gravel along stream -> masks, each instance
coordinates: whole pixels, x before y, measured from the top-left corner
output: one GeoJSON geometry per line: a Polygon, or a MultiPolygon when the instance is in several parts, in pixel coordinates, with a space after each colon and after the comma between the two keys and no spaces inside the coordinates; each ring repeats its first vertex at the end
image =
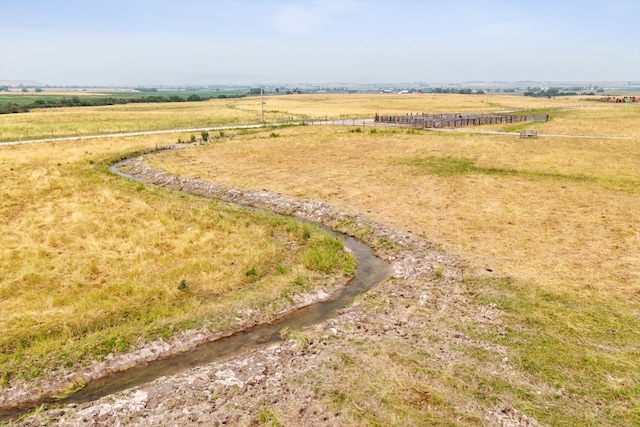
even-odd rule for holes
{"type": "MultiPolygon", "coordinates": [[[[358,295],[370,288],[390,278],[393,274],[391,266],[376,256],[370,247],[345,234],[336,232],[323,225],[319,225],[329,234],[342,240],[346,249],[358,260],[355,275],[346,286],[341,287],[328,298],[290,313],[271,323],[262,324],[220,339],[200,345],[191,351],[176,354],[140,365],[87,383],[85,387],[62,399],[45,397],[38,401],[32,401],[27,404],[10,408],[0,408],[0,421],[15,419],[44,404],[59,406],[65,404],[89,402],[125,389],[141,385],[165,376],[170,376],[194,367],[225,359],[229,359],[238,354],[252,350],[272,342],[280,340],[280,331],[286,327],[297,330],[323,322],[334,317],[358,295]]],[[[110,170],[115,174],[150,185],[155,185],[142,178],[129,175],[118,169],[126,160],[111,166],[110,170]]]]}

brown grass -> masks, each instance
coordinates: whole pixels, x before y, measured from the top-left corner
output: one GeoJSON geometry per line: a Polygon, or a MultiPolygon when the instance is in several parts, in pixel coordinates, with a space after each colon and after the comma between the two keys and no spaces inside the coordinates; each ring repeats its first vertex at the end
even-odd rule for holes
{"type": "MultiPolygon", "coordinates": [[[[341,95],[291,95],[265,98],[265,110],[285,111],[300,115],[306,115],[313,118],[326,116],[337,118],[341,116],[360,115],[368,115],[372,117],[376,112],[382,114],[401,114],[426,112],[430,113],[459,112],[474,112],[524,109],[540,109],[552,106],[568,106],[583,105],[588,103],[584,98],[560,99],[533,98],[529,97],[505,95],[455,95],[433,94],[391,95],[367,94],[341,95]]],[[[259,105],[249,99],[237,100],[238,104],[248,103],[246,108],[259,109],[259,105]]]]}
{"type": "Polygon", "coordinates": [[[526,141],[515,137],[458,135],[408,134],[404,132],[352,133],[346,128],[307,127],[279,131],[280,138],[269,138],[266,133],[244,138],[233,144],[212,145],[195,151],[177,152],[155,160],[155,164],[171,171],[249,188],[266,188],[300,198],[325,200],[353,212],[364,212],[375,219],[427,237],[470,260],[476,266],[489,268],[498,273],[552,287],[570,287],[633,295],[640,271],[636,249],[640,230],[632,213],[640,209],[638,194],[640,154],[634,140],[611,141],[550,138],[526,141]],[[470,159],[487,173],[434,175],[420,159],[470,159]],[[519,175],[509,176],[510,171],[519,171],[519,175]]]}
{"type": "MultiPolygon", "coordinates": [[[[46,109],[38,109],[22,114],[0,115],[0,141],[113,133],[133,131],[178,129],[261,123],[262,113],[259,96],[235,99],[216,99],[203,102],[118,105],[101,107],[77,107],[46,109]]],[[[300,119],[363,117],[372,117],[377,112],[382,114],[430,112],[488,112],[521,109],[544,109],[552,106],[571,107],[597,104],[582,97],[559,99],[534,98],[508,95],[479,96],[475,95],[450,95],[428,94],[398,96],[394,95],[292,95],[264,97],[265,122],[269,123],[282,122],[289,118],[300,119]]],[[[612,105],[618,111],[624,106],[612,105]]],[[[30,96],[30,94],[15,94],[15,96],[30,96]]]]}
{"type": "Polygon", "coordinates": [[[78,107],[47,109],[37,109],[28,113],[0,115],[0,128],[3,140],[13,140],[85,135],[90,135],[151,130],[179,129],[237,124],[254,124],[260,122],[260,115],[258,111],[238,109],[233,101],[213,100],[214,101],[149,104],[132,104],[98,107],[78,107]]]}
{"type": "MultiPolygon", "coordinates": [[[[210,145],[154,157],[150,164],[174,173],[252,189],[263,188],[298,198],[323,200],[346,210],[423,236],[469,261],[462,286],[470,304],[459,311],[482,312],[489,307],[502,313],[495,322],[472,324],[447,317],[446,306],[436,311],[415,305],[415,300],[377,293],[362,300],[380,315],[401,302],[432,326],[410,331],[410,338],[356,342],[330,366],[319,366],[316,396],[352,416],[352,424],[483,424],[483,419],[463,417],[470,401],[485,409],[511,405],[547,425],[637,425],[640,421],[639,336],[640,225],[634,212],[640,211],[640,133],[638,105],[608,105],[572,98],[552,100],[505,95],[473,96],[431,95],[399,96],[376,95],[314,96],[267,97],[265,108],[273,114],[337,117],[356,114],[423,112],[488,111],[525,108],[551,113],[552,121],[525,125],[542,133],[624,136],[629,139],[541,138],[521,141],[514,126],[488,126],[483,129],[515,132],[513,136],[378,129],[337,127],[305,127],[228,132],[233,138],[220,139],[210,145]],[[442,360],[422,348],[424,342],[438,344],[461,353],[453,360],[442,360]],[[451,338],[464,335],[473,345],[451,338]],[[504,348],[503,354],[484,348],[504,348]],[[528,378],[525,386],[516,378],[528,378]]],[[[46,246],[59,244],[74,248],[76,256],[94,248],[109,249],[109,238],[99,244],[88,238],[69,238],[104,228],[125,227],[128,216],[102,216],[85,198],[126,206],[131,212],[141,209],[128,230],[136,238],[137,229],[149,226],[150,233],[185,231],[195,219],[199,202],[179,202],[173,196],[135,188],[79,168],[83,161],[143,145],[128,139],[113,143],[77,144],[77,150],[56,152],[45,146],[17,149],[1,160],[3,209],[5,246],[22,254],[25,267],[33,255],[40,262],[31,273],[48,274],[74,257],[63,257],[46,246]],[[53,239],[42,242],[40,235],[58,221],[74,233],[54,233],[53,239]],[[182,207],[157,209],[165,203],[182,207]]],[[[82,261],[59,277],[82,277],[99,282],[105,271],[102,257],[92,266],[82,261]]],[[[260,109],[259,99],[228,100],[224,111],[234,111],[254,117],[260,109]]],[[[162,123],[172,123],[173,109],[148,105],[149,112],[130,113],[132,118],[155,114],[162,123]]],[[[148,248],[144,250],[171,251],[157,268],[165,268],[186,246],[148,248]]],[[[4,271],[21,274],[18,279],[40,278],[11,264],[4,271]]],[[[175,141],[178,135],[146,140],[144,145],[175,141]]],[[[73,109],[65,120],[82,120],[83,110],[73,109]]],[[[117,108],[106,108],[113,121],[124,117],[117,108]]],[[[112,244],[122,251],[135,250],[116,240],[112,244]]],[[[218,101],[208,104],[211,114],[220,112],[218,101]]],[[[247,302],[237,299],[236,309],[247,302]]]]}
{"type": "MultiPolygon", "coordinates": [[[[407,376],[407,367],[387,363],[386,352],[404,353],[421,373],[429,368],[429,356],[408,341],[369,349],[370,342],[347,355],[354,361],[339,367],[339,378],[319,379],[321,396],[341,410],[353,412],[354,425],[404,421],[479,424],[479,419],[461,420],[459,415],[470,400],[490,406],[505,399],[523,412],[549,425],[635,425],[638,421],[638,355],[640,296],[637,286],[640,280],[640,224],[634,212],[640,211],[640,156],[637,106],[615,106],[599,104],[594,107],[552,111],[553,121],[529,126],[543,133],[625,136],[629,139],[591,139],[548,137],[522,141],[516,133],[512,136],[360,128],[310,127],[238,132],[233,141],[154,158],[151,165],[179,174],[247,188],[263,188],[297,198],[324,200],[341,208],[423,236],[469,261],[464,284],[477,312],[496,305],[503,313],[500,334],[483,324],[472,326],[454,323],[472,337],[504,347],[516,373],[529,378],[537,387],[519,384],[513,377],[496,376],[494,367],[501,356],[474,346],[458,346],[466,357],[450,361],[446,370],[431,372],[421,381],[398,380],[407,376]],[[422,401],[421,396],[437,396],[426,412],[409,404],[422,401]],[[400,383],[409,384],[409,395],[405,396],[400,383]],[[389,407],[376,411],[380,403],[389,407]]],[[[428,332],[415,330],[415,340],[439,339],[428,332]]],[[[408,102],[406,98],[387,98],[390,104],[408,102]]],[[[491,100],[518,103],[508,97],[491,100]]],[[[331,98],[333,103],[357,101],[331,98]]],[[[526,104],[548,102],[526,99],[526,104]]]]}
{"type": "Polygon", "coordinates": [[[160,142],[160,138],[146,138],[6,147],[0,148],[0,176],[3,184],[0,190],[0,380],[2,387],[15,380],[37,376],[62,366],[76,366],[114,351],[125,351],[140,340],[171,335],[182,329],[209,322],[216,328],[234,325],[247,307],[271,317],[288,294],[327,280],[328,276],[305,266],[303,259],[310,243],[320,239],[321,233],[312,227],[257,212],[251,212],[209,201],[145,187],[105,173],[94,163],[100,159],[160,142]]]}

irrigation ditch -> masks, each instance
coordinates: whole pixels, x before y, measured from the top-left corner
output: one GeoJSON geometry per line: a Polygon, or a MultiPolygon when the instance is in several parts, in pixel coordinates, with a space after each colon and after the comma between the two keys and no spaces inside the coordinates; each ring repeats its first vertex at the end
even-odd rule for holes
{"type": "MultiPolygon", "coordinates": [[[[370,247],[349,235],[335,231],[324,225],[317,223],[325,232],[342,241],[345,247],[357,259],[357,267],[354,276],[344,285],[329,291],[323,288],[316,290],[312,295],[298,296],[296,304],[274,321],[253,325],[225,336],[202,342],[189,343],[190,351],[157,353],[155,358],[135,362],[134,366],[124,369],[103,371],[103,375],[74,380],[78,389],[61,397],[60,393],[45,392],[21,402],[0,403],[0,422],[16,419],[44,405],[55,406],[89,402],[114,393],[152,381],[162,376],[173,375],[184,370],[234,356],[282,340],[281,333],[282,329],[298,330],[334,317],[358,295],[393,276],[391,266],[376,256],[370,247]]],[[[117,161],[108,168],[111,173],[149,185],[166,187],[174,191],[209,197],[213,195],[203,193],[204,187],[215,188],[213,184],[182,180],[178,186],[150,179],[149,170],[141,174],[138,168],[131,170],[131,174],[123,172],[119,169],[141,160],[140,154],[150,154],[184,147],[169,146],[134,153],[132,157],[117,161]]],[[[216,198],[250,209],[266,209],[254,203],[244,203],[237,198],[241,192],[229,189],[227,193],[232,197],[217,194],[216,198]]],[[[297,217],[299,221],[314,222],[304,217],[297,217]]],[[[198,342],[203,340],[198,333],[198,342]]],[[[280,214],[290,216],[290,212],[280,214]]]]}
{"type": "MultiPolygon", "coordinates": [[[[366,292],[366,296],[345,307],[343,302],[335,303],[330,317],[316,318],[316,310],[328,312],[327,304],[316,304],[301,315],[309,323],[297,324],[292,328],[303,328],[311,338],[301,348],[292,340],[279,340],[276,335],[287,322],[253,328],[227,340],[217,340],[228,349],[223,351],[207,344],[213,337],[200,331],[172,342],[155,343],[138,350],[137,356],[121,365],[100,366],[84,374],[89,384],[62,406],[40,411],[15,423],[27,426],[48,424],[71,425],[114,425],[131,424],[150,426],[161,424],[254,425],[256,419],[271,414],[266,408],[277,408],[282,413],[291,413],[288,425],[344,425],[350,415],[322,402],[317,395],[314,379],[318,374],[327,381],[333,374],[321,369],[335,365],[335,357],[352,350],[355,342],[361,341],[373,346],[373,356],[386,360],[383,355],[375,356],[375,346],[387,341],[395,351],[416,346],[429,357],[429,368],[444,373],[455,363],[474,364],[463,349],[480,347],[497,356],[490,368],[494,375],[532,386],[529,379],[518,374],[504,355],[506,351],[502,346],[479,341],[460,332],[469,323],[501,330],[501,311],[494,306],[478,306],[471,302],[462,280],[463,260],[442,251],[434,244],[409,232],[401,232],[357,214],[351,214],[320,201],[300,201],[264,190],[242,190],[200,180],[183,178],[147,167],[144,162],[147,155],[156,155],[156,149],[138,153],[116,166],[119,172],[150,185],[282,214],[313,222],[349,236],[344,242],[348,247],[361,241],[364,245],[358,246],[377,267],[370,266],[359,257],[358,277],[372,274],[378,284],[366,292]],[[194,360],[183,364],[172,356],[189,348],[194,360]],[[114,386],[109,378],[124,367],[128,370],[114,386]],[[139,364],[141,371],[130,369],[139,364]]],[[[537,422],[523,414],[507,401],[488,406],[472,399],[459,408],[467,415],[486,420],[490,425],[538,426],[537,422]]],[[[15,399],[0,399],[0,408],[7,408],[33,394],[33,390],[14,393],[15,399]]],[[[359,293],[355,281],[344,288],[347,292],[359,293]]],[[[441,385],[433,383],[428,386],[444,392],[441,385]]],[[[326,299],[326,295],[315,295],[314,301],[326,299]]],[[[31,399],[28,406],[33,409],[35,401],[31,399]]],[[[404,375],[402,370],[392,374],[404,375]]]]}

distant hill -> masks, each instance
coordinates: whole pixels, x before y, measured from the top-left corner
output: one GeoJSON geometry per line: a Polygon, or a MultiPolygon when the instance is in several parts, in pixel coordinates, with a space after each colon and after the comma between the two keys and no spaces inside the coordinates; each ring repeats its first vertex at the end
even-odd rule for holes
{"type": "Polygon", "coordinates": [[[28,87],[45,86],[41,83],[36,81],[30,80],[4,80],[0,79],[0,86],[19,87],[20,85],[28,87]]]}

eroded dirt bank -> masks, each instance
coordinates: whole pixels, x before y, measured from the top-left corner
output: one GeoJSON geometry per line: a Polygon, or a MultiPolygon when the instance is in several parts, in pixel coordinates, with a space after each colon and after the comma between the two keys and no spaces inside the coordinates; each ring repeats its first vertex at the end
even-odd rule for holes
{"type": "MultiPolygon", "coordinates": [[[[472,369],[477,363],[464,349],[481,349],[496,356],[479,368],[510,381],[528,384],[505,357],[506,349],[468,337],[463,331],[466,325],[479,325],[501,333],[500,313],[495,307],[471,305],[461,279],[460,260],[440,252],[432,243],[368,221],[365,217],[342,212],[322,202],[301,202],[265,191],[241,191],[202,181],[179,178],[144,166],[143,158],[136,158],[123,168],[125,172],[160,186],[308,219],[361,238],[393,265],[395,278],[370,291],[334,319],[315,326],[297,338],[241,355],[225,362],[206,365],[92,402],[39,413],[15,424],[29,426],[54,424],[67,425],[261,425],[277,419],[282,425],[335,426],[379,423],[383,425],[420,425],[420,413],[431,414],[442,419],[470,425],[535,426],[536,422],[518,412],[506,401],[488,404],[484,400],[457,401],[444,409],[432,395],[448,396],[452,389],[437,378],[455,374],[456,367],[467,363],[472,369]],[[375,392],[390,382],[399,394],[397,403],[405,402],[416,417],[390,416],[394,413],[375,392]],[[414,352],[424,355],[430,375],[420,375],[406,362],[414,352]],[[358,389],[364,390],[364,396],[358,396],[358,389]]],[[[144,354],[154,353],[153,347],[138,350],[144,354]]]]}

